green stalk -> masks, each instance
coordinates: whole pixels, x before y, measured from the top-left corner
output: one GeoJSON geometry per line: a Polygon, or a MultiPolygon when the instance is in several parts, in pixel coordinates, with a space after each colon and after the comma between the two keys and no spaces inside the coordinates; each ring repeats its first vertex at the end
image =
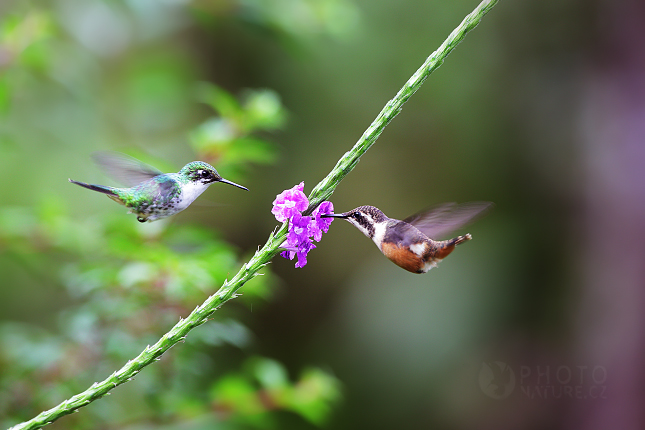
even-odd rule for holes
{"type": "MultiPolygon", "coordinates": [[[[222,304],[235,297],[238,290],[248,281],[259,274],[259,270],[268,264],[280,251],[280,246],[286,238],[287,224],[285,223],[277,231],[270,234],[267,242],[239,271],[231,280],[225,281],[221,288],[193,311],[186,319],[182,319],[154,345],[148,346],[135,358],[101,382],[97,382],[84,391],[68,399],[51,409],[43,412],[32,419],[14,426],[10,430],[27,429],[38,429],[66,415],[76,412],[81,408],[106,395],[114,388],[132,379],[145,367],[160,359],[163,354],[185,338],[191,330],[205,323],[222,304]]],[[[446,57],[465,37],[468,32],[478,25],[484,15],[492,9],[499,0],[484,0],[462,22],[449,36],[436,51],[431,54],[424,63],[405,84],[392,100],[390,100],[351,150],[344,154],[329,174],[314,188],[309,197],[310,205],[306,212],[311,212],[321,203],[330,198],[337,186],[347,174],[353,170],[360,158],[375,142],[385,127],[399,112],[404,104],[418,89],[429,75],[441,65],[446,57]]]]}

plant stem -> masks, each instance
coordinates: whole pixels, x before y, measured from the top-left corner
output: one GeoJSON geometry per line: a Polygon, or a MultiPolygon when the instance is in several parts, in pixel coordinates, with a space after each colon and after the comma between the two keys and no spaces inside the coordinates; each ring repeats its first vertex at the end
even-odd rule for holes
{"type": "MultiPolygon", "coordinates": [[[[143,368],[156,361],[168,350],[184,339],[191,330],[205,323],[222,304],[235,297],[237,291],[248,281],[259,274],[259,270],[268,264],[280,250],[280,246],[286,238],[287,224],[281,226],[277,232],[271,233],[265,245],[257,251],[248,263],[244,264],[237,274],[230,280],[225,281],[221,288],[193,311],[186,319],[182,319],[154,345],[148,346],[135,358],[101,382],[94,383],[91,387],[30,420],[14,426],[11,430],[40,428],[64,416],[75,412],[97,399],[109,394],[112,389],[130,380],[140,372],[143,368]]],[[[499,0],[484,0],[462,22],[449,36],[436,51],[431,54],[424,63],[405,84],[392,100],[390,100],[351,150],[344,154],[329,174],[314,188],[309,197],[310,203],[307,213],[311,212],[321,203],[330,198],[340,181],[353,170],[360,158],[375,142],[385,127],[399,112],[404,104],[418,89],[429,75],[441,65],[446,57],[465,37],[468,32],[478,25],[485,14],[489,12],[499,0]]]]}

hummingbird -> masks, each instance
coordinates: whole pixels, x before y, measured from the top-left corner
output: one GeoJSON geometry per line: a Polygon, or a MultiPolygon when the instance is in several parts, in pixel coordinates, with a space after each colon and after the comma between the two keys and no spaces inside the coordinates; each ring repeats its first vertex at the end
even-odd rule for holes
{"type": "Polygon", "coordinates": [[[213,166],[202,161],[194,161],[187,164],[177,173],[165,173],[136,159],[123,154],[107,152],[101,152],[93,155],[94,161],[107,173],[130,187],[121,188],[85,183],[69,179],[70,182],[91,190],[106,194],[111,199],[129,208],[131,213],[135,213],[139,222],[150,222],[173,215],[184,210],[213,183],[222,182],[246,190],[247,188],[221,177],[213,166]]]}
{"type": "Polygon", "coordinates": [[[470,233],[447,240],[435,240],[471,222],[492,206],[491,202],[472,202],[463,204],[449,203],[441,204],[425,210],[402,220],[387,217],[381,210],[373,206],[361,206],[344,213],[320,215],[323,217],[331,217],[345,219],[374,241],[379,250],[394,263],[408,271],[419,274],[426,273],[454,250],[457,245],[473,239],[470,233]]]}

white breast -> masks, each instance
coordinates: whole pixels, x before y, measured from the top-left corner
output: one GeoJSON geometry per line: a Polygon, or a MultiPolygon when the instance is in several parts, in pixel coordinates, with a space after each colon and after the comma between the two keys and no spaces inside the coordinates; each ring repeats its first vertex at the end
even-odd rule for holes
{"type": "Polygon", "coordinates": [[[372,239],[379,249],[381,249],[381,244],[383,240],[387,226],[385,222],[380,222],[382,223],[378,223],[374,224],[374,235],[372,239]]]}
{"type": "Polygon", "coordinates": [[[198,182],[189,182],[182,187],[182,192],[180,196],[181,200],[177,206],[177,209],[182,210],[186,209],[193,201],[207,189],[210,184],[205,184],[198,182]]]}

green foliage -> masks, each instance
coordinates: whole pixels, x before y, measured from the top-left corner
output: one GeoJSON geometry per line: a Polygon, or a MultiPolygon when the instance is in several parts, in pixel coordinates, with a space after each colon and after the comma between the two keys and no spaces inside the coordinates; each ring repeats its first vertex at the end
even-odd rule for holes
{"type": "Polygon", "coordinates": [[[293,411],[312,423],[318,425],[324,424],[334,404],[340,400],[339,382],[332,376],[322,370],[313,368],[304,370],[295,383],[290,383],[286,369],[279,363],[270,359],[255,357],[247,361],[242,372],[230,374],[216,382],[211,389],[211,398],[217,410],[221,413],[229,415],[237,421],[261,427],[267,422],[269,413],[274,410],[286,410],[293,411]]]}
{"type": "Polygon", "coordinates": [[[13,14],[5,17],[0,24],[0,42],[9,61],[15,61],[23,65],[36,69],[43,69],[46,62],[46,49],[44,49],[44,43],[52,36],[53,26],[49,13],[38,9],[32,9],[25,15],[13,14]]]}
{"type": "MultiPolygon", "coordinates": [[[[56,397],[42,398],[36,402],[23,405],[24,395],[37,399],[43,387],[60,381],[65,384],[54,391],[64,398],[103,376],[106,370],[115,367],[134,355],[147,343],[153,342],[162,328],[170,325],[186,314],[219,284],[239,265],[235,250],[210,230],[196,226],[184,226],[143,228],[121,214],[103,224],[92,219],[77,221],[53,200],[42,205],[37,215],[27,216],[24,208],[1,208],[0,213],[0,240],[6,252],[39,257],[43,252],[56,250],[66,256],[60,268],[60,278],[74,304],[59,319],[57,330],[45,330],[14,323],[0,325],[0,367],[0,384],[7,401],[1,403],[1,416],[21,415],[22,406],[45,410],[56,397]]],[[[210,327],[214,332],[193,336],[179,354],[170,358],[168,368],[150,376],[146,383],[169,387],[181,378],[187,396],[200,380],[199,371],[208,372],[204,354],[206,348],[225,343],[241,348],[248,347],[252,337],[248,330],[229,315],[210,327]],[[185,369],[191,369],[192,379],[186,375],[185,369]]],[[[259,298],[255,291],[265,294],[270,284],[275,282],[269,272],[249,285],[246,297],[257,302],[259,298]]],[[[149,404],[165,403],[166,389],[142,395],[149,404]]],[[[136,387],[146,391],[146,385],[136,387]]]]}
{"type": "Polygon", "coordinates": [[[11,103],[13,88],[20,85],[24,81],[24,77],[19,72],[36,73],[41,73],[46,70],[49,65],[49,54],[47,48],[47,44],[52,34],[52,22],[48,13],[37,9],[32,9],[24,16],[17,14],[9,14],[0,21],[0,115],[8,113],[11,103]]]}
{"type": "Polygon", "coordinates": [[[248,91],[244,94],[242,103],[238,102],[233,96],[224,90],[212,84],[202,83],[198,88],[198,98],[213,108],[220,115],[209,118],[195,129],[190,136],[190,142],[193,149],[205,159],[213,161],[225,177],[232,170],[238,170],[247,163],[253,163],[270,164],[275,162],[277,157],[277,148],[269,142],[252,136],[250,133],[274,130],[282,127],[285,122],[286,114],[276,93],[270,90],[248,91]]]}
{"type": "Polygon", "coordinates": [[[231,7],[231,2],[195,2],[197,9],[207,14],[210,18],[221,16],[224,10],[234,12],[241,21],[270,30],[280,36],[288,38],[298,43],[302,43],[321,35],[326,35],[338,39],[344,39],[355,30],[359,19],[359,13],[357,5],[349,0],[239,0],[235,8],[231,7]]]}
{"type": "Polygon", "coordinates": [[[6,79],[0,78],[0,114],[6,114],[10,106],[10,101],[11,97],[10,86],[6,79]]]}

